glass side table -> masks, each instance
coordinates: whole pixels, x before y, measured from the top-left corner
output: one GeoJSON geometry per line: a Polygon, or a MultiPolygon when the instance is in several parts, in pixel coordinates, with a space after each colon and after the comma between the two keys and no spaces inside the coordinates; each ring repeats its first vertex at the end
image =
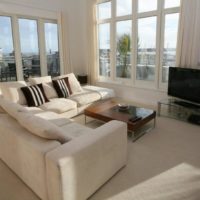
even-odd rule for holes
{"type": "MultiPolygon", "coordinates": [[[[158,101],[158,105],[157,103],[158,109],[158,116],[163,116],[180,120],[184,121],[188,121],[189,116],[192,114],[200,115],[200,107],[192,107],[180,105],[176,103],[177,99],[169,98],[170,99],[165,99],[158,101]]],[[[184,104],[184,101],[183,102],[184,104]]]]}

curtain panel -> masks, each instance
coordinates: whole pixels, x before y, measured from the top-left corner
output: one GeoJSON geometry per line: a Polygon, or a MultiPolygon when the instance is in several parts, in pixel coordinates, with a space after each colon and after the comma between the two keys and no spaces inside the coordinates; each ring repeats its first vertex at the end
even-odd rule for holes
{"type": "Polygon", "coordinates": [[[178,39],[177,50],[177,55],[176,66],[178,67],[195,68],[200,69],[200,0],[182,0],[181,14],[180,19],[180,23],[178,39]]]}
{"type": "Polygon", "coordinates": [[[97,50],[98,45],[97,42],[97,30],[96,11],[96,5],[98,2],[98,0],[89,0],[87,1],[88,5],[87,6],[88,10],[87,14],[88,22],[87,28],[88,34],[88,45],[89,49],[88,56],[88,71],[90,83],[95,83],[97,80],[97,71],[98,63],[97,59],[98,55],[97,50]]]}

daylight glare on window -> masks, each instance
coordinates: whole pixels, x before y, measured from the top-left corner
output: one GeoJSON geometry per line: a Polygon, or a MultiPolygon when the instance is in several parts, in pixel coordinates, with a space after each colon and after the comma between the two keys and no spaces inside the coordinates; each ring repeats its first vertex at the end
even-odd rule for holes
{"type": "Polygon", "coordinates": [[[132,12],[132,0],[117,0],[117,16],[119,16],[130,15],[132,12]]]}
{"type": "Polygon", "coordinates": [[[180,0],[165,0],[165,8],[179,7],[180,5],[180,0]]]}
{"type": "Polygon", "coordinates": [[[157,0],[138,0],[138,11],[139,13],[144,12],[152,11],[157,10],[157,0]]]}
{"type": "Polygon", "coordinates": [[[101,19],[106,19],[111,18],[111,2],[105,2],[107,3],[102,3],[97,5],[97,11],[98,19],[103,20],[101,19]]]}
{"type": "Polygon", "coordinates": [[[7,81],[17,81],[16,72],[15,53],[14,51],[13,40],[11,22],[11,18],[6,16],[0,16],[0,82],[7,81]]]}
{"type": "Polygon", "coordinates": [[[58,26],[56,23],[52,23],[48,22],[46,23],[45,24],[45,44],[46,48],[47,64],[48,75],[55,76],[61,75],[60,74],[60,67],[59,50],[58,33],[58,26]]]}
{"type": "Polygon", "coordinates": [[[108,23],[104,24],[100,24],[99,27],[98,31],[99,39],[99,72],[100,76],[102,76],[109,77],[110,75],[110,24],[108,23]]]}
{"type": "Polygon", "coordinates": [[[19,26],[20,40],[22,57],[23,71],[24,79],[28,79],[30,77],[36,77],[41,75],[40,68],[40,55],[39,50],[38,31],[38,27],[37,22],[36,20],[24,19],[19,19],[19,26]]]}
{"type": "Polygon", "coordinates": [[[165,87],[168,80],[168,70],[170,66],[175,66],[176,60],[177,40],[178,36],[179,18],[181,0],[112,0],[108,1],[104,0],[97,4],[97,22],[98,32],[97,36],[99,47],[98,51],[99,71],[98,69],[99,80],[111,80],[118,83],[132,85],[155,88],[159,88],[165,87]]]}

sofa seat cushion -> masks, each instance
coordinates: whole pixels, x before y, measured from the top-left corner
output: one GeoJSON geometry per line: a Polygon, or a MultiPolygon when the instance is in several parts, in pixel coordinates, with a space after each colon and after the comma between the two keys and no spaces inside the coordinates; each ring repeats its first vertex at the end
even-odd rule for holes
{"type": "Polygon", "coordinates": [[[23,105],[27,104],[26,100],[20,88],[28,85],[26,83],[25,81],[16,81],[14,82],[6,82],[0,83],[0,85],[1,95],[7,100],[9,100],[15,103],[18,103],[23,105]]]}
{"type": "Polygon", "coordinates": [[[77,102],[78,103],[78,107],[92,103],[101,99],[101,95],[98,92],[94,91],[84,90],[83,92],[77,93],[69,97],[69,99],[70,99],[77,102]]]}
{"type": "Polygon", "coordinates": [[[24,106],[24,108],[23,112],[28,112],[34,114],[36,114],[44,112],[44,110],[43,110],[38,107],[32,107],[24,106]]]}
{"type": "Polygon", "coordinates": [[[75,109],[77,108],[77,104],[76,102],[69,99],[63,98],[53,98],[55,99],[51,99],[50,102],[48,102],[40,106],[41,109],[46,111],[50,111],[60,114],[66,112],[70,110],[75,109]]]}
{"type": "Polygon", "coordinates": [[[90,91],[94,91],[98,92],[101,96],[101,99],[106,99],[115,97],[115,94],[113,89],[105,88],[96,86],[92,86],[88,85],[90,86],[84,86],[83,89],[86,90],[90,91]]]}
{"type": "Polygon", "coordinates": [[[48,139],[51,140],[56,140],[63,144],[71,140],[71,139],[67,134],[66,135],[64,130],[52,123],[40,117],[34,116],[35,115],[28,113],[24,113],[22,112],[18,114],[17,120],[21,126],[28,130],[31,133],[42,138],[48,139]]]}
{"type": "Polygon", "coordinates": [[[34,114],[34,115],[43,119],[47,120],[52,123],[55,124],[55,125],[60,127],[66,125],[73,122],[72,121],[72,120],[65,118],[58,114],[54,112],[46,111],[42,111],[44,112],[34,114]]]}
{"type": "Polygon", "coordinates": [[[89,128],[80,124],[74,122],[70,123],[66,125],[60,127],[64,132],[66,136],[72,139],[74,139],[83,135],[91,133],[91,130],[93,130],[89,128]]]}

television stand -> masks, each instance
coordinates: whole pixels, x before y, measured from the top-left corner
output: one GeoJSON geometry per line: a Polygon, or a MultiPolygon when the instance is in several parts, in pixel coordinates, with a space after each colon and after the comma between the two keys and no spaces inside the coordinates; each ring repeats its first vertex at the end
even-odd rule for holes
{"type": "Polygon", "coordinates": [[[181,106],[188,108],[196,109],[200,109],[200,105],[195,104],[184,101],[178,100],[174,100],[174,103],[181,106]]]}
{"type": "Polygon", "coordinates": [[[200,111],[200,105],[198,105],[190,103],[176,99],[170,98],[168,99],[160,100],[158,103],[158,116],[163,116],[172,118],[188,122],[197,124],[199,125],[200,111]]]}

